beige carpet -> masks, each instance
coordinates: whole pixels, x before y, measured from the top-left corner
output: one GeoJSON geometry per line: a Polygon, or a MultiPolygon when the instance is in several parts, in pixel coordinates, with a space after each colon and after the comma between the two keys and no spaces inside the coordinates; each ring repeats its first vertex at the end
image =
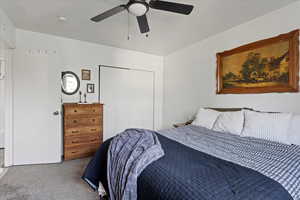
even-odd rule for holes
{"type": "Polygon", "coordinates": [[[97,194],[89,188],[85,182],[81,180],[81,176],[89,160],[90,159],[82,159],[80,160],[68,161],[61,164],[41,165],[11,167],[0,181],[0,200],[97,200],[98,198],[97,194]]]}

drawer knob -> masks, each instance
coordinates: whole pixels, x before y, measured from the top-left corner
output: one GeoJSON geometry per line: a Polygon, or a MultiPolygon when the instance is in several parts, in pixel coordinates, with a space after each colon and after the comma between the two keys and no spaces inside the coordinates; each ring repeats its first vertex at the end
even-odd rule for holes
{"type": "Polygon", "coordinates": [[[91,129],[91,131],[96,131],[98,129],[91,129]]]}
{"type": "Polygon", "coordinates": [[[74,110],[75,114],[77,111],[78,110],[74,110]]]}
{"type": "Polygon", "coordinates": [[[73,123],[77,123],[77,120],[73,120],[73,123]]]}
{"type": "Polygon", "coordinates": [[[78,133],[79,131],[77,129],[76,131],[72,131],[72,133],[78,133]]]}

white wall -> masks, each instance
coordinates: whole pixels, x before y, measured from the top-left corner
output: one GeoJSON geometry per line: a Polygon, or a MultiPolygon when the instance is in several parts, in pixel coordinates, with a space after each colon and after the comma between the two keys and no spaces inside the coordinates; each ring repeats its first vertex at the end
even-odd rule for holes
{"type": "Polygon", "coordinates": [[[300,28],[300,2],[296,2],[288,6],[246,23],[233,28],[229,30],[171,54],[165,57],[164,62],[164,127],[168,127],[176,122],[182,122],[190,118],[197,111],[198,107],[208,106],[223,107],[249,107],[262,110],[277,111],[300,112],[300,93],[291,93],[277,94],[279,93],[265,94],[235,95],[216,95],[216,53],[231,49],[248,43],[282,34],[300,28]]]}
{"type": "MultiPolygon", "coordinates": [[[[86,83],[95,83],[95,94],[88,94],[87,98],[88,102],[98,102],[98,66],[103,65],[141,69],[147,69],[155,72],[156,89],[155,94],[156,99],[155,106],[155,126],[158,130],[161,126],[162,119],[163,87],[163,57],[143,53],[139,52],[122,49],[101,45],[70,39],[44,34],[17,29],[17,47],[25,48],[33,54],[38,53],[45,53],[46,50],[51,51],[56,50],[60,57],[62,65],[61,68],[62,71],[67,71],[69,70],[75,72],[81,80],[81,69],[88,69],[92,70],[92,81],[81,81],[81,91],[86,93],[86,83]]],[[[62,95],[63,102],[78,102],[78,93],[72,96],[62,95]]]]}

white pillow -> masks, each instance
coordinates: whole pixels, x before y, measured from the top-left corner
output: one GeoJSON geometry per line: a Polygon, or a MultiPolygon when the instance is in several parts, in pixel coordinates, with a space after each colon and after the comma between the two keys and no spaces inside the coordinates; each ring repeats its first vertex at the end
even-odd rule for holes
{"type": "Polygon", "coordinates": [[[245,119],[244,128],[242,132],[242,136],[258,138],[288,144],[290,144],[289,139],[287,136],[288,131],[292,114],[288,113],[263,113],[252,111],[244,110],[245,115],[245,119]]]}
{"type": "Polygon", "coordinates": [[[288,132],[288,135],[289,141],[291,144],[300,145],[300,115],[293,114],[290,125],[288,132]]]}
{"type": "Polygon", "coordinates": [[[238,135],[240,135],[243,129],[244,123],[244,111],[237,111],[235,112],[225,112],[221,113],[217,119],[213,128],[213,130],[221,132],[226,132],[238,135]]]}
{"type": "Polygon", "coordinates": [[[192,125],[201,126],[210,129],[212,129],[220,113],[216,111],[209,109],[200,108],[196,116],[196,119],[193,121],[192,125]]]}

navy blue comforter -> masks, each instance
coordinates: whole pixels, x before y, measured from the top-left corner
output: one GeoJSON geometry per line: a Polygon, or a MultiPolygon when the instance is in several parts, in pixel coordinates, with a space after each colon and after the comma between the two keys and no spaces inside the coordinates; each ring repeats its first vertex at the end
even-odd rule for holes
{"type": "MultiPolygon", "coordinates": [[[[229,162],[217,158],[193,149],[160,135],[157,135],[165,152],[165,156],[147,167],[138,178],[138,199],[141,200],[292,200],[290,194],[277,182],[251,169],[229,162]]],[[[94,189],[97,188],[100,180],[107,190],[107,180],[106,171],[107,153],[110,141],[109,139],[101,146],[95,156],[89,164],[83,176],[83,180],[88,180],[89,184],[93,185],[94,189]]]]}

